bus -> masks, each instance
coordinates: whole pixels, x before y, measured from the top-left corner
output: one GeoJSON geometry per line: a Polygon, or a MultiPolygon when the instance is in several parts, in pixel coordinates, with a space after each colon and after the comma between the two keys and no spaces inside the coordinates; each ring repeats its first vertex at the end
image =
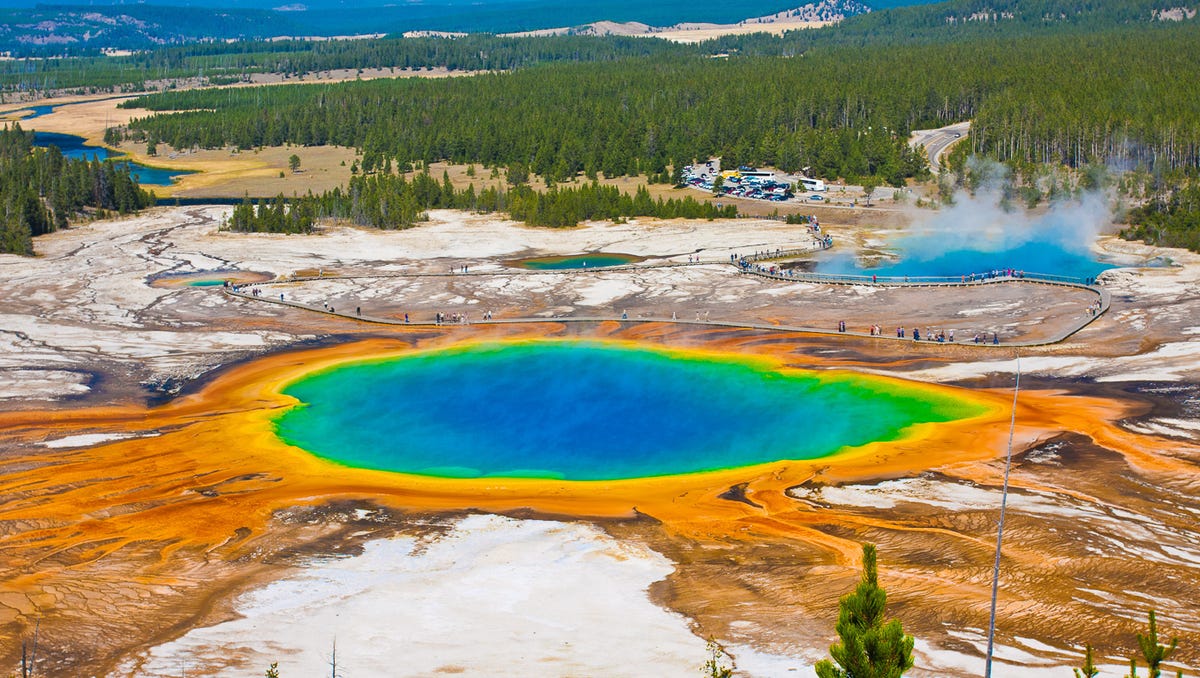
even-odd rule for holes
{"type": "Polygon", "coordinates": [[[822,192],[828,190],[824,181],[818,179],[802,178],[799,181],[806,191],[813,191],[822,192]]]}

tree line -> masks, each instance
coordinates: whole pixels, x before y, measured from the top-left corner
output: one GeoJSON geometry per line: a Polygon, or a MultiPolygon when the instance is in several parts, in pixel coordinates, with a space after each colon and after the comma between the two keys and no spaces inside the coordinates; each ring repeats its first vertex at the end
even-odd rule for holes
{"type": "Polygon", "coordinates": [[[124,214],[134,212],[153,204],[154,196],[140,188],[127,165],[109,161],[68,159],[56,147],[33,149],[33,135],[15,124],[0,129],[0,202],[4,206],[0,219],[0,252],[33,255],[32,237],[67,227],[70,220],[83,216],[102,216],[109,212],[124,214]]]}
{"type": "Polygon", "coordinates": [[[921,174],[925,161],[907,147],[909,131],[972,118],[971,144],[976,153],[1005,161],[1079,165],[1113,161],[1192,170],[1200,166],[1200,101],[1179,84],[1200,79],[1200,63],[1192,57],[1200,29],[1194,22],[1165,26],[1131,26],[1095,34],[992,39],[969,43],[820,49],[799,57],[747,57],[723,60],[671,55],[600,63],[544,64],[512,72],[442,80],[391,80],[327,85],[182,91],[142,97],[125,105],[163,112],[131,123],[132,130],[179,148],[335,144],[361,149],[363,171],[441,160],[490,166],[524,163],[536,173],[557,182],[577,176],[651,174],[713,154],[732,164],[773,165],[792,172],[808,166],[817,176],[855,178],[875,175],[894,185],[921,174]]]}
{"type": "Polygon", "coordinates": [[[696,219],[736,218],[737,210],[734,205],[718,206],[686,196],[681,199],[654,199],[643,185],[633,195],[593,182],[575,186],[554,186],[542,193],[521,182],[508,190],[488,186],[477,192],[473,184],[456,190],[446,173],[440,183],[425,171],[416,174],[411,180],[402,175],[380,174],[353,177],[346,189],[336,188],[318,195],[309,194],[289,201],[281,195],[272,200],[244,201],[236,207],[223,227],[228,230],[242,232],[311,233],[322,220],[341,220],[355,225],[385,229],[407,229],[427,219],[427,210],[436,208],[469,210],[482,213],[505,212],[513,219],[535,226],[568,227],[590,220],[617,220],[627,217],[685,218],[696,219]]]}
{"type": "MultiPolygon", "coordinates": [[[[1175,0],[1129,0],[1080,3],[1076,0],[958,0],[936,4],[901,7],[851,16],[838,24],[821,29],[725,36],[694,45],[682,45],[659,39],[565,35],[508,37],[477,33],[451,38],[390,36],[375,40],[211,40],[141,49],[129,55],[103,56],[63,57],[63,45],[49,47],[55,58],[16,59],[0,63],[0,90],[121,89],[130,91],[149,82],[194,77],[215,85],[243,80],[252,73],[268,72],[296,76],[330,69],[415,69],[440,67],[452,70],[507,70],[554,61],[605,61],[627,57],[672,54],[705,57],[720,54],[792,57],[822,48],[961,43],[997,38],[1025,38],[1048,34],[1075,35],[1132,25],[1152,26],[1180,4],[1175,0]]],[[[171,15],[151,6],[124,7],[122,13],[153,13],[152,21],[181,24],[183,30],[167,42],[194,41],[206,33],[225,36],[229,22],[260,28],[270,12],[253,11],[200,17],[184,8],[171,15]]],[[[850,16],[863,10],[856,2],[843,2],[832,5],[850,16]]],[[[288,17],[275,16],[269,23],[287,22],[288,17]]],[[[1183,13],[1177,18],[1191,22],[1183,13]]]]}
{"type": "Polygon", "coordinates": [[[510,70],[542,63],[608,61],[632,57],[698,53],[698,48],[662,40],[632,37],[558,35],[515,38],[475,33],[457,38],[428,37],[314,41],[304,40],[205,42],[141,51],[129,55],[7,60],[0,62],[0,91],[48,90],[85,88],[90,91],[146,89],[148,83],[194,77],[213,85],[245,81],[254,73],[278,73],[291,77],[338,69],[422,69],[443,68],[453,71],[483,71],[510,70]]]}
{"type": "Polygon", "coordinates": [[[1140,240],[1153,245],[1184,248],[1200,253],[1200,184],[1193,181],[1169,191],[1165,191],[1154,196],[1144,205],[1130,211],[1126,218],[1132,226],[1121,233],[1122,237],[1132,240],[1140,240]]]}
{"type": "Polygon", "coordinates": [[[298,86],[209,91],[180,91],[140,98],[127,105],[161,111],[186,110],[133,121],[131,130],[179,148],[234,146],[245,148],[286,144],[351,146],[361,150],[364,173],[444,160],[488,166],[526,165],[533,172],[552,181],[566,181],[582,173],[589,178],[661,173],[668,167],[680,167],[701,156],[720,155],[730,164],[775,165],[792,172],[806,166],[823,175],[852,177],[877,174],[896,184],[920,172],[925,162],[907,145],[907,125],[894,119],[861,82],[841,88],[791,63],[774,60],[720,61],[665,58],[600,63],[543,65],[514,72],[455,79],[374,81],[325,86],[298,86]]]}
{"type": "MultiPolygon", "coordinates": [[[[875,47],[901,44],[918,45],[965,43],[998,38],[1034,38],[1049,35],[1077,35],[1105,31],[1122,26],[1152,27],[1165,19],[1164,13],[1183,6],[1176,0],[958,0],[945,2],[917,3],[847,17],[843,22],[813,30],[795,30],[776,35],[767,33],[721,36],[705,44],[710,50],[738,54],[795,56],[815,49],[835,47],[875,47]]],[[[1195,22],[1185,13],[1178,13],[1177,19],[1195,22]]],[[[879,2],[872,2],[873,9],[880,10],[879,2]]]]}

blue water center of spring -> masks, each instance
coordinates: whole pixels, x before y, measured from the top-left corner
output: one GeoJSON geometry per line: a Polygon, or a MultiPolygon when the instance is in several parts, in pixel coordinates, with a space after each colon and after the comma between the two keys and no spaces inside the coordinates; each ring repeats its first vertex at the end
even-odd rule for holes
{"type": "Polygon", "coordinates": [[[301,402],[276,420],[277,434],[288,443],[345,466],[445,477],[533,477],[598,480],[674,475],[746,466],[787,459],[812,459],[871,442],[896,439],[912,424],[947,421],[977,414],[980,406],[898,382],[860,375],[778,370],[758,360],[575,342],[526,342],[479,345],[344,365],[308,376],[287,386],[285,392],[301,402]]]}
{"type": "Polygon", "coordinates": [[[535,258],[526,259],[517,263],[521,267],[534,270],[556,270],[610,267],[628,264],[639,259],[631,255],[617,254],[594,253],[589,254],[535,258]]]}

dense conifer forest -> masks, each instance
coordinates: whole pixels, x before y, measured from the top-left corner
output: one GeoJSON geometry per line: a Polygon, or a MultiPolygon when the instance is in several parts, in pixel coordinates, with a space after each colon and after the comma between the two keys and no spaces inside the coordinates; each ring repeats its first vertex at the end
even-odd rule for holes
{"type": "Polygon", "coordinates": [[[134,212],[153,203],[153,196],[140,188],[127,167],[110,161],[106,162],[66,159],[56,147],[45,149],[32,149],[32,133],[24,132],[17,124],[0,130],[0,198],[3,202],[3,217],[0,223],[0,252],[29,255],[33,253],[31,237],[66,227],[70,219],[83,215],[90,209],[122,213],[134,212]]]}
{"type": "Polygon", "coordinates": [[[340,144],[362,149],[366,172],[388,165],[445,159],[494,165],[522,162],[539,174],[559,181],[580,172],[613,175],[659,172],[664,166],[720,154],[730,164],[769,164],[791,171],[807,166],[821,176],[855,178],[874,174],[894,184],[920,173],[924,163],[907,149],[909,130],[971,119],[974,151],[1000,160],[1080,166],[1092,162],[1120,162],[1172,169],[1200,167],[1200,101],[1179,83],[1200,80],[1199,25],[1187,24],[1123,28],[1085,35],[1001,38],[934,45],[820,49],[797,58],[749,57],[725,60],[686,57],[629,58],[608,63],[551,64],[466,79],[378,81],[337,85],[173,92],[136,99],[127,105],[162,111],[193,110],[139,120],[132,128],[176,147],[340,144]]]}
{"type": "Polygon", "coordinates": [[[172,79],[199,78],[213,85],[236,83],[255,73],[278,73],[293,77],[335,69],[410,69],[443,68],[455,71],[482,71],[511,70],[541,63],[607,61],[631,57],[699,53],[698,48],[657,39],[560,35],[529,38],[509,38],[475,33],[458,38],[424,37],[369,40],[208,42],[144,51],[124,56],[10,60],[0,61],[0,91],[75,89],[106,91],[119,88],[137,92],[152,84],[172,79]]]}
{"type": "Polygon", "coordinates": [[[632,195],[594,182],[577,186],[555,186],[542,193],[521,182],[510,190],[486,188],[476,192],[475,188],[455,189],[446,174],[440,183],[427,171],[418,173],[410,180],[402,176],[387,174],[354,177],[345,190],[337,188],[317,196],[311,194],[288,201],[282,195],[270,201],[247,199],[235,208],[224,228],[244,232],[312,233],[318,221],[325,219],[343,220],[356,225],[387,229],[406,229],[426,219],[426,210],[433,208],[458,209],[480,212],[504,212],[514,219],[534,226],[567,227],[589,220],[616,220],[626,217],[647,216],[661,218],[711,219],[737,217],[736,207],[731,205],[721,207],[686,196],[682,199],[654,200],[643,185],[632,195]]]}
{"type": "Polygon", "coordinates": [[[1200,253],[1200,184],[1192,182],[1175,190],[1163,193],[1143,206],[1133,210],[1127,217],[1132,226],[1122,233],[1123,237],[1163,246],[1186,248],[1200,253]]]}
{"type": "MultiPolygon", "coordinates": [[[[213,40],[141,50],[128,55],[14,59],[0,62],[0,91],[72,89],[107,90],[119,87],[131,91],[169,79],[200,78],[214,85],[238,81],[253,73],[282,73],[294,76],[331,69],[406,68],[414,69],[438,67],[454,70],[505,70],[554,61],[604,61],[631,56],[686,54],[704,58],[716,54],[772,56],[796,56],[816,49],[846,46],[870,48],[893,45],[943,44],[993,38],[1024,38],[1039,35],[1076,35],[1122,27],[1151,27],[1179,10],[1180,0],[1100,0],[1084,3],[1068,0],[955,0],[853,16],[833,26],[815,30],[793,30],[776,37],[767,33],[729,36],[695,45],[681,45],[657,39],[566,35],[516,38],[479,33],[451,39],[435,37],[405,38],[394,36],[376,40],[249,40],[235,41],[213,40]]],[[[218,35],[222,32],[184,13],[189,32],[218,35]]],[[[162,13],[163,8],[135,5],[127,11],[162,13]]],[[[263,23],[264,16],[252,14],[240,21],[263,23]]],[[[235,13],[216,20],[227,21],[239,16],[235,13]]]]}
{"type": "MultiPolygon", "coordinates": [[[[645,38],[566,36],[519,38],[476,35],[455,38],[209,43],[163,48],[118,58],[0,61],[0,82],[6,87],[49,87],[89,82],[95,88],[189,76],[226,83],[267,71],[297,77],[328,69],[439,67],[488,73],[449,80],[408,79],[213,90],[169,91],[128,102],[161,113],[109,132],[110,145],[128,137],[184,148],[335,144],[359,149],[362,175],[388,175],[442,160],[533,172],[551,184],[583,178],[645,174],[660,182],[692,160],[720,155],[725,165],[766,165],[854,182],[870,177],[895,185],[927,177],[926,160],[907,146],[910,130],[972,120],[968,151],[1029,173],[1029,168],[1107,166],[1181,178],[1157,188],[1148,208],[1131,213],[1136,224],[1154,214],[1183,213],[1192,202],[1171,192],[1200,174],[1200,101],[1185,84],[1200,81],[1200,22],[1167,0],[1075,2],[1071,0],[957,0],[856,16],[825,29],[731,36],[693,46],[645,38]]],[[[1183,221],[1174,217],[1152,233],[1173,233],[1183,221]]],[[[415,212],[435,205],[417,200],[415,212]]]]}

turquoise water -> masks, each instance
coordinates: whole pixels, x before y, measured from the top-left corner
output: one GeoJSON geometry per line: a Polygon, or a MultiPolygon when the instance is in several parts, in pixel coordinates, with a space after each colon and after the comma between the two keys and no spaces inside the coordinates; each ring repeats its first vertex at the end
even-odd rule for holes
{"type": "Polygon", "coordinates": [[[816,272],[833,274],[924,277],[954,277],[1008,269],[1084,279],[1094,277],[1105,270],[1113,268],[1113,264],[1100,261],[1087,250],[1086,243],[1074,248],[1052,240],[1021,243],[994,249],[963,247],[948,249],[940,242],[922,238],[913,238],[898,242],[899,260],[874,267],[864,266],[852,256],[833,254],[819,258],[815,268],[816,272]]]}
{"type": "MultiPolygon", "coordinates": [[[[48,132],[35,132],[33,146],[38,147],[58,146],[64,156],[73,159],[104,160],[121,157],[108,148],[86,144],[85,138],[74,135],[48,132]]],[[[170,170],[146,166],[132,161],[122,161],[131,167],[132,173],[142,186],[169,186],[176,177],[192,173],[188,171],[170,170]]]]}
{"type": "Polygon", "coordinates": [[[601,253],[538,258],[521,260],[518,265],[524,268],[535,270],[558,270],[584,268],[595,268],[617,266],[626,264],[639,260],[636,256],[621,254],[605,254],[601,253]]]}
{"type": "Polygon", "coordinates": [[[221,286],[228,280],[244,282],[256,279],[266,279],[262,274],[236,269],[216,269],[212,270],[189,272],[169,272],[153,275],[147,278],[147,282],[155,286],[167,286],[212,287],[221,286]]]}
{"type": "Polygon", "coordinates": [[[780,373],[754,361],[575,342],[537,342],[484,345],[348,365],[303,378],[284,389],[304,404],[288,411],[276,421],[277,433],[286,442],[347,466],[447,477],[541,477],[594,480],[659,476],[731,468],[787,459],[807,459],[830,455],[845,447],[896,438],[913,423],[945,421],[978,414],[977,406],[875,378],[802,372],[780,373]]]}
{"type": "Polygon", "coordinates": [[[1087,280],[1115,265],[1100,258],[1094,249],[1098,234],[1109,220],[1109,207],[1100,196],[1086,195],[1077,200],[1060,200],[1040,210],[1011,209],[1001,205],[998,197],[982,194],[976,198],[961,196],[956,204],[934,213],[921,215],[905,234],[890,240],[886,246],[896,257],[879,262],[861,261],[837,248],[818,255],[815,271],[824,273],[894,277],[960,277],[1009,270],[1087,280]]]}

